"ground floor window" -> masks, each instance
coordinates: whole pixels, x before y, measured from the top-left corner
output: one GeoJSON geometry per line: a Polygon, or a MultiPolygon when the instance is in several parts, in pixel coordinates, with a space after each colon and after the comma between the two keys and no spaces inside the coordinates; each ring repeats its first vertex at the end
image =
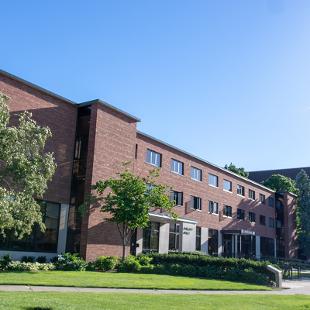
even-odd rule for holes
{"type": "Polygon", "coordinates": [[[156,222],[150,222],[148,226],[144,229],[143,230],[143,252],[145,253],[154,252],[158,252],[159,248],[159,235],[160,223],[156,222]]]}
{"type": "Polygon", "coordinates": [[[169,251],[179,251],[180,249],[180,224],[178,223],[170,223],[169,240],[169,251]]]}
{"type": "Polygon", "coordinates": [[[196,251],[201,251],[201,227],[196,227],[196,251]]]}
{"type": "Polygon", "coordinates": [[[208,251],[209,255],[212,255],[217,256],[218,254],[218,230],[210,229],[209,228],[208,239],[208,251]]]}
{"type": "Polygon", "coordinates": [[[60,209],[60,204],[51,202],[41,201],[40,203],[42,212],[43,220],[45,224],[46,228],[45,232],[41,232],[38,226],[39,225],[35,225],[32,233],[28,236],[20,240],[15,237],[13,233],[7,232],[6,237],[0,236],[0,250],[20,251],[37,252],[57,252],[58,236],[59,225],[60,209]]]}
{"type": "Polygon", "coordinates": [[[261,237],[261,256],[264,257],[273,257],[274,255],[274,239],[265,237],[261,237]]]}

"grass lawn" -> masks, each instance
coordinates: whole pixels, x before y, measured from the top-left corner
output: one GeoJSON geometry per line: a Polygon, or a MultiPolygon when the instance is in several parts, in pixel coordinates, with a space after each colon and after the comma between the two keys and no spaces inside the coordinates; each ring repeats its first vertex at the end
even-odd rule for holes
{"type": "Polygon", "coordinates": [[[194,278],[186,277],[162,275],[148,274],[118,273],[82,272],[56,271],[44,271],[42,272],[0,272],[0,285],[7,284],[41,285],[48,286],[63,286],[86,287],[124,288],[138,288],[161,289],[182,289],[205,290],[271,290],[268,287],[235,282],[194,278]]]}
{"type": "Polygon", "coordinates": [[[257,309],[290,309],[294,310],[303,309],[310,309],[310,296],[297,295],[289,296],[255,295],[169,295],[134,294],[118,293],[120,294],[104,293],[100,294],[96,293],[73,293],[17,292],[0,292],[0,309],[8,309],[12,310],[16,309],[33,310],[37,309],[52,310],[65,310],[89,309],[93,310],[100,309],[126,310],[149,309],[182,309],[202,309],[215,310],[222,309],[237,310],[244,309],[248,310],[257,309]]]}

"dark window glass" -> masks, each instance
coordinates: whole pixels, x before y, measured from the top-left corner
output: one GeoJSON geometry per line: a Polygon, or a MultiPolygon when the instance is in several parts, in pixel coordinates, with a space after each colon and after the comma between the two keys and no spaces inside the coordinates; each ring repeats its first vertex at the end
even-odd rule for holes
{"type": "Polygon", "coordinates": [[[237,187],[237,194],[243,196],[245,195],[245,190],[244,186],[238,184],[237,187]]]}
{"type": "Polygon", "coordinates": [[[250,189],[249,190],[249,198],[253,200],[255,200],[255,191],[254,191],[250,189]]]}
{"type": "Polygon", "coordinates": [[[41,232],[39,226],[35,225],[32,233],[28,236],[22,239],[17,239],[12,232],[8,232],[6,238],[0,237],[0,249],[3,250],[21,251],[44,252],[57,252],[58,236],[59,225],[60,209],[60,204],[43,201],[40,202],[43,220],[46,227],[45,232],[41,232]]]}
{"type": "Polygon", "coordinates": [[[191,177],[193,180],[202,181],[202,170],[194,167],[193,168],[192,166],[190,171],[191,177]]]}
{"type": "Polygon", "coordinates": [[[180,249],[180,224],[178,223],[170,223],[169,241],[169,250],[172,251],[179,251],[180,249]]]}
{"type": "Polygon", "coordinates": [[[269,221],[269,227],[271,228],[275,228],[275,222],[274,218],[271,218],[270,216],[269,221]]]}
{"type": "Polygon", "coordinates": [[[211,174],[209,174],[208,177],[208,184],[215,187],[218,187],[218,176],[211,174]]]}
{"type": "Polygon", "coordinates": [[[256,217],[255,213],[251,212],[249,212],[248,217],[250,222],[256,222],[256,217]]]}
{"type": "Polygon", "coordinates": [[[196,251],[201,251],[201,227],[196,227],[196,251]]]}
{"type": "Polygon", "coordinates": [[[192,196],[191,197],[191,207],[196,210],[201,210],[202,206],[202,201],[200,197],[192,196]]]}
{"type": "Polygon", "coordinates": [[[143,249],[142,249],[144,253],[154,252],[158,252],[159,248],[159,235],[160,223],[154,222],[149,222],[149,226],[144,229],[143,230],[143,249]]]}
{"type": "Polygon", "coordinates": [[[151,164],[157,167],[161,167],[162,157],[161,159],[162,155],[161,154],[149,149],[147,151],[146,158],[146,162],[151,164]]]}
{"type": "Polygon", "coordinates": [[[182,206],[183,204],[183,192],[173,191],[171,193],[171,201],[174,201],[176,206],[182,206]]]}
{"type": "Polygon", "coordinates": [[[232,192],[232,182],[227,180],[224,180],[223,183],[223,189],[227,191],[232,192]]]}
{"type": "Polygon", "coordinates": [[[270,196],[268,199],[268,204],[270,207],[274,207],[275,202],[274,197],[270,196]]]}
{"type": "Polygon", "coordinates": [[[260,224],[264,226],[266,225],[266,217],[262,215],[260,215],[260,224]]]}
{"type": "Polygon", "coordinates": [[[218,230],[210,229],[209,228],[208,237],[208,254],[210,255],[217,256],[218,254],[218,230]]]}
{"type": "Polygon", "coordinates": [[[171,162],[171,171],[181,175],[185,174],[184,173],[184,166],[183,162],[177,161],[179,160],[172,159],[171,162]]]}
{"type": "Polygon", "coordinates": [[[216,214],[220,213],[219,212],[219,207],[217,206],[219,206],[217,202],[211,201],[209,201],[209,213],[216,214]]]}
{"type": "Polygon", "coordinates": [[[266,195],[260,194],[260,202],[263,204],[265,204],[266,199],[265,196],[266,195]]]}
{"type": "Polygon", "coordinates": [[[225,205],[223,209],[223,215],[228,217],[232,217],[232,207],[230,206],[225,205]]]}
{"type": "Polygon", "coordinates": [[[275,250],[274,243],[274,239],[269,238],[265,237],[261,237],[261,256],[264,257],[268,258],[269,257],[274,257],[274,248],[275,250]]]}
{"type": "Polygon", "coordinates": [[[239,209],[238,207],[237,212],[237,219],[244,220],[245,218],[245,211],[243,209],[239,209]]]}

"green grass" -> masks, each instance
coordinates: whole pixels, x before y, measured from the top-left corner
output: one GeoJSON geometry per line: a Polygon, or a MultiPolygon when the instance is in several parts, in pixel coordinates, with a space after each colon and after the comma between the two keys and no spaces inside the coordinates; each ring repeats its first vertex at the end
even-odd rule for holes
{"type": "Polygon", "coordinates": [[[13,310],[17,309],[30,310],[40,309],[49,310],[74,310],[81,309],[85,310],[108,309],[118,310],[157,309],[161,310],[166,309],[176,309],[180,310],[185,309],[203,309],[214,310],[222,309],[237,310],[244,309],[248,310],[263,309],[286,309],[291,310],[306,309],[310,309],[310,296],[299,295],[287,296],[261,295],[176,295],[129,294],[123,293],[114,294],[110,293],[68,293],[22,292],[0,292],[0,309],[8,309],[13,310]]]}
{"type": "Polygon", "coordinates": [[[137,288],[160,289],[182,289],[205,290],[270,290],[269,287],[235,282],[216,280],[203,279],[186,277],[162,275],[148,274],[118,273],[81,272],[57,271],[46,271],[42,272],[6,272],[0,273],[0,285],[7,284],[15,284],[53,286],[95,287],[116,288],[137,288]]]}

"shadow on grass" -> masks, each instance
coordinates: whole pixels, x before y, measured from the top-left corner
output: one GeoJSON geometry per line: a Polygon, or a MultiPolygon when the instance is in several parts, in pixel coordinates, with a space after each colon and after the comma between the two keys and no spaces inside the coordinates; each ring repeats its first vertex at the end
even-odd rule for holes
{"type": "Polygon", "coordinates": [[[53,310],[53,308],[47,307],[26,307],[22,309],[26,310],[53,310]]]}

